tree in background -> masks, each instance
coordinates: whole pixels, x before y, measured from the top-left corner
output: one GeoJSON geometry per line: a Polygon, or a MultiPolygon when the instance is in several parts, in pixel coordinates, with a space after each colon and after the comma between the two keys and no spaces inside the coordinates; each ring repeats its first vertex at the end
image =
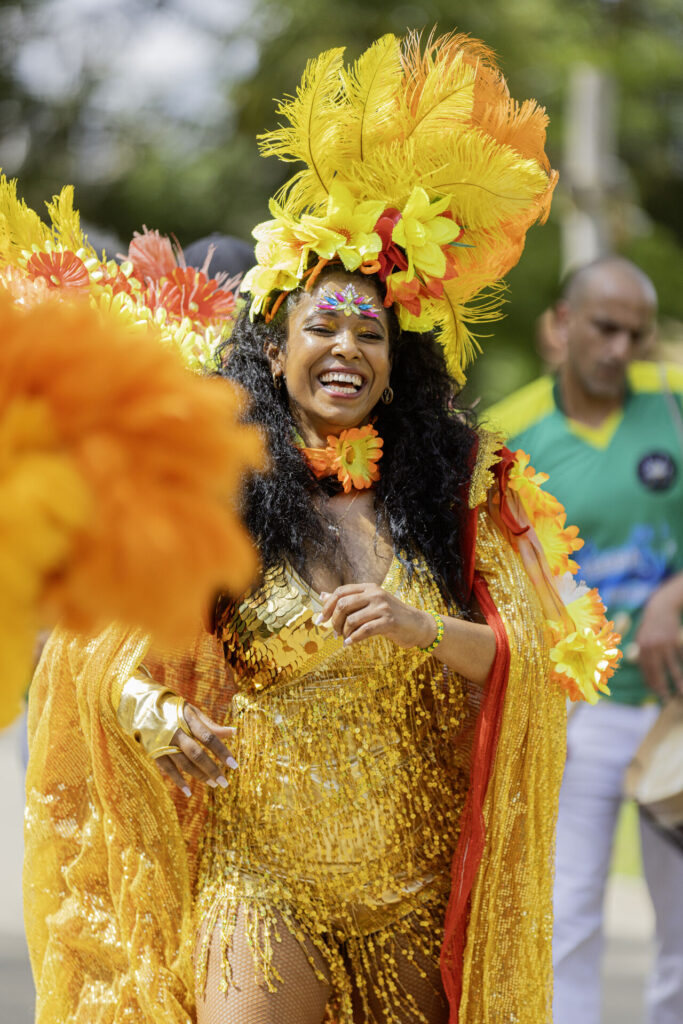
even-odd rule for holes
{"type": "MultiPolygon", "coordinates": [[[[619,250],[642,264],[658,284],[664,315],[683,321],[683,292],[678,281],[683,230],[683,26],[679,0],[506,0],[423,0],[412,3],[373,0],[232,0],[111,0],[106,6],[91,0],[0,0],[0,167],[20,177],[22,194],[36,209],[65,182],[73,182],[84,220],[125,240],[145,222],[185,242],[218,229],[247,237],[253,225],[268,216],[264,200],[280,185],[281,165],[258,157],[255,135],[276,122],[273,98],[294,91],[306,60],[328,46],[346,45],[350,61],[383,32],[455,27],[483,39],[499,53],[513,95],[536,97],[550,113],[549,146],[553,165],[561,168],[566,91],[571,69],[583,61],[610,73],[618,90],[617,152],[619,158],[612,212],[619,250]]],[[[507,316],[485,342],[490,357],[475,364],[468,392],[493,401],[535,374],[538,362],[532,339],[534,320],[555,296],[560,269],[559,224],[563,205],[572,199],[560,189],[549,225],[531,232],[521,264],[509,275],[510,299],[507,316]]]]}

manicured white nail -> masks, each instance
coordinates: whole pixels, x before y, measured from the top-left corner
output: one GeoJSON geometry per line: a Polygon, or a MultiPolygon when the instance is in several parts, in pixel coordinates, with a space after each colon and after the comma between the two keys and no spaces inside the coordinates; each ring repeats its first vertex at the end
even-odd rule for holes
{"type": "Polygon", "coordinates": [[[320,625],[324,622],[322,612],[321,611],[313,620],[314,624],[316,625],[320,625]]]}
{"type": "Polygon", "coordinates": [[[189,798],[191,795],[191,791],[189,787],[185,786],[183,788],[182,786],[182,791],[185,796],[189,798]]]}
{"type": "Polygon", "coordinates": [[[207,778],[207,784],[212,788],[216,788],[217,786],[217,782],[213,779],[209,778],[208,780],[207,778]]]}
{"type": "Polygon", "coordinates": [[[217,777],[216,782],[223,788],[227,787],[228,783],[226,778],[222,775],[221,775],[217,777]]]}
{"type": "Polygon", "coordinates": [[[234,770],[238,768],[238,762],[231,756],[226,759],[227,766],[234,770]]]}
{"type": "Polygon", "coordinates": [[[353,643],[352,639],[349,637],[344,639],[343,644],[346,648],[347,647],[353,643]]]}
{"type": "Polygon", "coordinates": [[[324,602],[329,596],[330,595],[326,592],[320,592],[319,596],[324,602]]]}

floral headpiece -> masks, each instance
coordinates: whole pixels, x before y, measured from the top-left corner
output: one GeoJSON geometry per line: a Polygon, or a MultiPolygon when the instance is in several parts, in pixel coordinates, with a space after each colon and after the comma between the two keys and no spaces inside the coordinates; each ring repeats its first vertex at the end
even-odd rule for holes
{"type": "Polygon", "coordinates": [[[550,169],[544,150],[546,115],[532,100],[519,105],[511,97],[491,52],[482,44],[458,33],[428,40],[423,50],[419,37],[411,34],[402,42],[391,34],[381,38],[350,68],[343,67],[343,48],[327,51],[308,64],[296,97],[284,100],[277,109],[287,123],[259,137],[262,154],[304,164],[268,205],[273,219],[255,227],[257,265],[246,275],[242,288],[252,294],[251,314],[272,318],[286,293],[311,285],[327,262],[339,261],[347,271],[376,274],[386,287],[386,306],[394,306],[402,329],[419,331],[438,330],[452,374],[462,382],[465,368],[479,346],[467,325],[497,318],[503,300],[498,282],[519,259],[528,227],[547,216],[557,174],[550,169]]]}
{"type": "Polygon", "coordinates": [[[127,325],[145,324],[158,329],[162,339],[177,346],[188,366],[194,370],[213,369],[215,349],[230,334],[236,311],[235,291],[239,278],[228,279],[226,274],[208,278],[209,255],[202,270],[187,266],[181,248],[156,231],[135,232],[126,258],[121,263],[101,258],[81,230],[79,212],[73,207],[74,189],[68,185],[46,205],[50,220],[49,226],[17,196],[16,183],[0,175],[0,284],[25,306],[35,306],[49,298],[88,297],[91,306],[119,316],[127,325]]]}

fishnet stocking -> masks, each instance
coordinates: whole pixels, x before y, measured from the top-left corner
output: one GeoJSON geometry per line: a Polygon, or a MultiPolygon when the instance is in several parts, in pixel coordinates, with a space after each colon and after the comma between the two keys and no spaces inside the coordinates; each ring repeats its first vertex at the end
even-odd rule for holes
{"type": "Polygon", "coordinates": [[[208,968],[204,993],[197,992],[197,1024],[322,1024],[331,989],[317,978],[308,956],[314,961],[321,972],[325,974],[325,965],[320,953],[309,943],[305,951],[297,939],[287,929],[277,914],[278,936],[273,942],[272,965],[283,980],[277,983],[272,993],[257,972],[247,934],[245,913],[241,905],[238,911],[230,953],[231,981],[227,991],[222,991],[223,968],[221,959],[220,924],[214,930],[209,949],[208,968]]]}
{"type": "Polygon", "coordinates": [[[426,1021],[430,1024],[447,1024],[449,1014],[447,1001],[442,987],[439,964],[425,955],[412,949],[406,941],[397,937],[380,952],[376,952],[373,959],[377,962],[377,971],[365,972],[366,999],[371,1015],[370,1019],[366,1016],[358,988],[354,992],[354,1024],[415,1024],[419,1021],[426,1021]],[[394,980],[401,997],[398,1001],[391,997],[391,1007],[387,1007],[387,993],[384,978],[389,957],[392,962],[394,980]]]}

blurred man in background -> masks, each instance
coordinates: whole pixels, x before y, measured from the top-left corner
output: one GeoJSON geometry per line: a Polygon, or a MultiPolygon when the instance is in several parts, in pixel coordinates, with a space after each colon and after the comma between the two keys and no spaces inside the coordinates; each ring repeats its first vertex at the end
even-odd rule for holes
{"type": "MultiPolygon", "coordinates": [[[[528,451],[535,469],[551,474],[550,486],[586,542],[581,554],[581,579],[598,589],[622,635],[627,656],[611,681],[612,696],[594,707],[580,706],[569,719],[567,761],[561,794],[557,836],[554,950],[555,978],[554,1024],[599,1024],[603,900],[626,768],[658,712],[657,700],[683,689],[683,653],[680,640],[683,593],[683,369],[640,360],[651,353],[658,299],[652,282],[638,267],[621,258],[606,258],[587,265],[570,275],[554,312],[554,336],[562,342],[557,377],[542,377],[489,410],[491,424],[506,431],[510,448],[528,451]]],[[[649,1024],[680,1024],[683,1020],[683,855],[646,820],[641,818],[641,841],[645,876],[655,908],[657,937],[656,958],[648,994],[649,1024]]]]}

